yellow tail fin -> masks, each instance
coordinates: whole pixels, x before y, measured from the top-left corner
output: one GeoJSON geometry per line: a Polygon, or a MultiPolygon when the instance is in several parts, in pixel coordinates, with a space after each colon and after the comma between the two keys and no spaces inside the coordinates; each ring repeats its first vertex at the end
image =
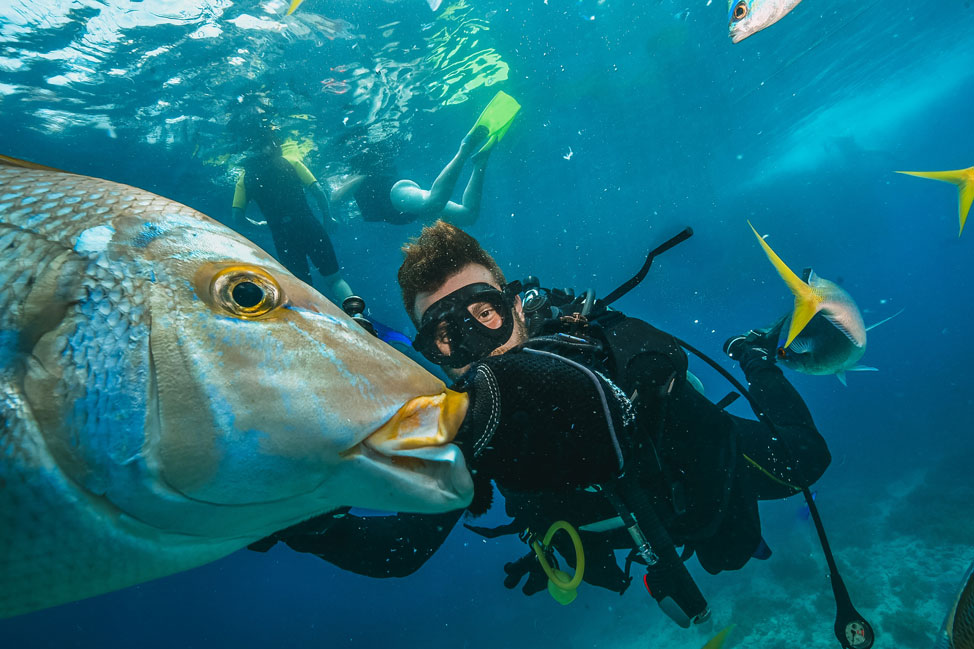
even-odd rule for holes
{"type": "Polygon", "coordinates": [[[724,629],[716,636],[701,648],[704,649],[721,649],[726,641],[727,637],[734,628],[735,625],[731,625],[724,629]]]}
{"type": "Polygon", "coordinates": [[[822,297],[796,275],[777,255],[748,221],[748,223],[769,259],[795,297],[795,304],[787,339],[783,347],[787,348],[819,310],[823,301],[822,297]]]}
{"type": "Polygon", "coordinates": [[[290,15],[301,5],[304,0],[291,0],[289,8],[285,15],[290,15]]]}
{"type": "Polygon", "coordinates": [[[898,173],[947,182],[957,185],[959,189],[959,213],[960,229],[958,237],[962,234],[969,212],[974,201],[974,167],[965,169],[937,172],[920,172],[898,171],[898,173]]]}

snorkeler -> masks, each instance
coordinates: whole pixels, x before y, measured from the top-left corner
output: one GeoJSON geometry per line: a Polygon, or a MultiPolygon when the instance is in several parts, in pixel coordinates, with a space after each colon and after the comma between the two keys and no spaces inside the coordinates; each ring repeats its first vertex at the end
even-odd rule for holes
{"type": "Polygon", "coordinates": [[[454,224],[466,226],[474,224],[479,217],[487,161],[496,143],[504,136],[520,108],[519,104],[505,92],[498,92],[467,135],[463,139],[457,152],[436,178],[429,190],[423,190],[417,182],[408,179],[396,180],[395,168],[378,156],[365,154],[352,161],[357,171],[331,194],[331,199],[338,203],[353,197],[359,207],[364,221],[383,221],[394,224],[407,224],[418,220],[429,221],[438,218],[454,224]],[[472,161],[473,169],[459,204],[450,200],[466,160],[472,161]]]}
{"type": "Polygon", "coordinates": [[[300,160],[284,157],[282,146],[269,128],[261,126],[253,135],[252,151],[243,164],[244,169],[236,184],[232,207],[234,221],[240,226],[246,221],[259,225],[267,224],[270,228],[279,261],[292,273],[311,286],[312,281],[308,260],[312,262],[324,278],[326,285],[323,290],[339,304],[352,294],[352,290],[340,274],[338,261],[331,240],[322,223],[316,219],[307,202],[305,190],[314,198],[324,218],[329,218],[328,202],[324,192],[314,176],[300,160]],[[251,200],[257,203],[266,221],[258,222],[245,218],[246,206],[251,200]]]}

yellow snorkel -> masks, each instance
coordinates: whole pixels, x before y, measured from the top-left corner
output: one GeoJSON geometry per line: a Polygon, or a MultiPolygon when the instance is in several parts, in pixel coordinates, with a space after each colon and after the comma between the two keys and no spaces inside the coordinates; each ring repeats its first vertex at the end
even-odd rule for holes
{"type": "Polygon", "coordinates": [[[529,542],[536,555],[541,566],[548,578],[548,591],[555,600],[564,606],[570,603],[577,597],[577,589],[582,580],[585,566],[585,560],[581,540],[578,533],[572,525],[565,521],[557,521],[551,525],[540,543],[537,539],[532,537],[529,542]],[[569,536],[573,544],[576,558],[576,569],[573,577],[562,571],[552,567],[547,558],[552,538],[559,530],[564,530],[569,536]]]}

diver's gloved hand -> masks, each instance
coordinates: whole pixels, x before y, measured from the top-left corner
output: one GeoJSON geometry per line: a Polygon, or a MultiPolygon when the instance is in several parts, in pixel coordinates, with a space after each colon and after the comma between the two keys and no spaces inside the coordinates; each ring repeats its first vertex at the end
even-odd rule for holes
{"type": "Polygon", "coordinates": [[[546,589],[548,580],[533,549],[518,560],[505,564],[504,569],[506,576],[504,580],[504,586],[509,589],[516,588],[526,573],[528,577],[521,590],[526,595],[530,596],[546,589]]]}
{"type": "Polygon", "coordinates": [[[724,343],[723,350],[730,358],[739,362],[746,373],[756,363],[762,363],[775,364],[779,330],[773,327],[771,330],[751,330],[745,334],[732,337],[724,343]]]}

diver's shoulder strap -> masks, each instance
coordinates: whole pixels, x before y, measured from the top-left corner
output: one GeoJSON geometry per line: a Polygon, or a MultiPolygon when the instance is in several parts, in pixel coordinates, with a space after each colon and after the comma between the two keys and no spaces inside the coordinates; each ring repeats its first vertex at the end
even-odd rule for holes
{"type": "Polygon", "coordinates": [[[640,319],[624,316],[611,319],[598,318],[589,330],[603,341],[607,352],[610,376],[630,395],[639,387],[647,388],[651,386],[662,389],[673,380],[685,381],[688,364],[687,356],[675,338],[640,319]]]}

